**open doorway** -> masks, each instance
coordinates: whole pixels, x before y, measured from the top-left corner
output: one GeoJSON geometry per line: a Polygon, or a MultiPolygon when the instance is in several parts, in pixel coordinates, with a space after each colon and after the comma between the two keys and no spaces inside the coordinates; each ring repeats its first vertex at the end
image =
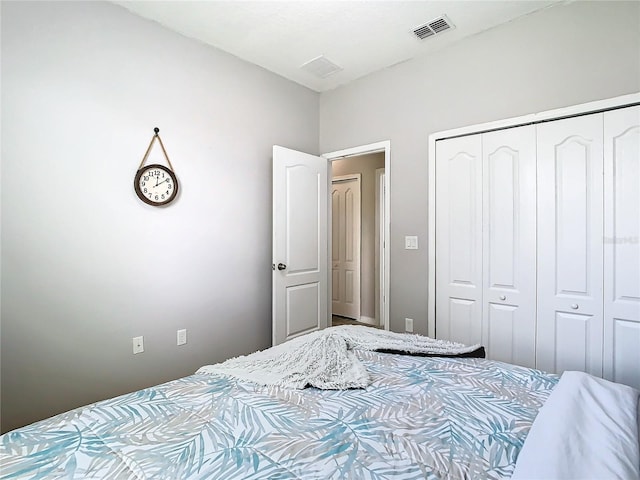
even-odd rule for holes
{"type": "Polygon", "coordinates": [[[388,180],[389,141],[323,155],[331,161],[330,169],[329,240],[330,272],[329,297],[330,325],[358,323],[388,329],[388,278],[388,257],[385,240],[388,234],[388,214],[389,204],[387,196],[388,180]]]}

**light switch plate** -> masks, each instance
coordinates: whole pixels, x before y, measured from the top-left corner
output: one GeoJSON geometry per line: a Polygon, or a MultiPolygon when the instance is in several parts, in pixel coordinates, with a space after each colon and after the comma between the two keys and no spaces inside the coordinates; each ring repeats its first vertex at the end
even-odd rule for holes
{"type": "Polygon", "coordinates": [[[178,346],[183,345],[187,343],[187,331],[186,329],[182,329],[177,331],[177,344],[178,346]]]}
{"type": "Polygon", "coordinates": [[[413,332],[413,319],[409,318],[405,318],[405,331],[408,332],[413,332]]]}
{"type": "Polygon", "coordinates": [[[418,237],[416,236],[405,236],[405,249],[418,249],[418,237]]]}
{"type": "Polygon", "coordinates": [[[143,336],[139,336],[137,337],[133,337],[133,354],[143,353],[144,349],[143,336]]]}

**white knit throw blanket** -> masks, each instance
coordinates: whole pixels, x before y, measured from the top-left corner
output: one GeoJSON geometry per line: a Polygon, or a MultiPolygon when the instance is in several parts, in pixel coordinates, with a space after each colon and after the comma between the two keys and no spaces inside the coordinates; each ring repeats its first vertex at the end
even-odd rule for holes
{"type": "Polygon", "coordinates": [[[458,355],[471,352],[477,349],[480,345],[467,346],[463,344],[434,339],[416,334],[402,334],[361,326],[347,326],[329,328],[298,337],[279,345],[244,356],[233,358],[219,364],[203,366],[196,372],[202,374],[221,374],[267,386],[274,385],[296,389],[302,389],[311,386],[321,389],[339,389],[364,388],[370,384],[371,380],[366,368],[353,352],[354,349],[369,350],[392,350],[413,353],[441,355],[458,355]]]}

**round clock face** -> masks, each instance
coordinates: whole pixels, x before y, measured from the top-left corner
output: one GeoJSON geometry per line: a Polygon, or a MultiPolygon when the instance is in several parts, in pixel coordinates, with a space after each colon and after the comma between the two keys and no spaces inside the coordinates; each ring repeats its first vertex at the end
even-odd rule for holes
{"type": "Polygon", "coordinates": [[[161,165],[154,164],[145,166],[138,170],[134,182],[134,188],[139,198],[146,203],[150,205],[157,206],[165,205],[175,199],[178,191],[178,183],[175,174],[167,168],[161,165]]]}

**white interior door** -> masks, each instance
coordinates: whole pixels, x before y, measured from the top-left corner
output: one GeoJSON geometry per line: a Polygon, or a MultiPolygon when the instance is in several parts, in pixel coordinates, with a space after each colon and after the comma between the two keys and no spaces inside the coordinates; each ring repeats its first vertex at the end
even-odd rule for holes
{"type": "Polygon", "coordinates": [[[360,174],[333,177],[331,198],[332,204],[332,313],[338,315],[354,319],[359,321],[361,312],[361,291],[360,287],[361,279],[360,251],[361,243],[361,187],[360,174]]]}
{"type": "Polygon", "coordinates": [[[481,134],[438,141],[436,145],[436,260],[436,338],[470,344],[481,343],[482,291],[482,157],[481,134]]]}
{"type": "Polygon", "coordinates": [[[604,377],[640,389],[640,106],[604,112],[605,226],[604,243],[604,377]]]}
{"type": "Polygon", "coordinates": [[[537,128],[538,175],[538,313],[536,358],[537,368],[554,373],[561,373],[566,370],[580,370],[602,377],[603,319],[603,150],[602,142],[603,128],[603,114],[594,114],[539,124],[537,128]]]}
{"type": "Polygon", "coordinates": [[[482,134],[483,167],[483,343],[487,350],[488,358],[530,367],[535,367],[536,283],[536,140],[535,127],[530,125],[482,134]]]}
{"type": "Polygon", "coordinates": [[[327,223],[328,203],[328,163],[326,159],[278,146],[273,146],[273,222],[272,309],[273,345],[278,344],[299,335],[327,327],[328,317],[327,307],[328,261],[327,257],[328,235],[327,223]]]}

